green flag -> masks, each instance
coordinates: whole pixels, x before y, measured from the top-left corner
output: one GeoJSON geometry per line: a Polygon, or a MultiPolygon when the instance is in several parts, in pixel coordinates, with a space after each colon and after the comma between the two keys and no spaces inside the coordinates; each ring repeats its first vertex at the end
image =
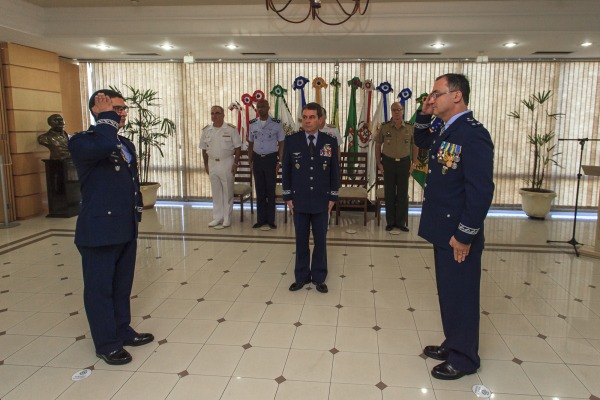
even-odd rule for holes
{"type": "MultiPolygon", "coordinates": [[[[412,160],[416,165],[412,173],[413,178],[423,189],[425,184],[428,168],[429,149],[419,148],[418,153],[417,160],[412,160]]],[[[418,114],[422,109],[424,101],[428,98],[428,93],[424,92],[416,100],[417,105],[417,109],[408,123],[414,125],[418,114]]]]}
{"type": "Polygon", "coordinates": [[[347,147],[347,152],[358,152],[358,146],[357,125],[358,125],[356,109],[356,90],[362,87],[362,83],[358,77],[355,77],[348,81],[348,84],[351,88],[351,95],[349,105],[348,114],[345,132],[347,147]]]}

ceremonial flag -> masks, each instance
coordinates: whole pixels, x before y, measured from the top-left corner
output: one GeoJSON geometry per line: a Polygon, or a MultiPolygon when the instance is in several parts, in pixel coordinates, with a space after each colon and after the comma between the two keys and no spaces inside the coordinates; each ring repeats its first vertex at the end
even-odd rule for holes
{"type": "Polygon", "coordinates": [[[297,131],[296,124],[285,99],[284,94],[288,91],[285,89],[279,85],[274,86],[270,94],[276,97],[275,106],[275,114],[274,118],[280,120],[285,134],[288,135],[293,133],[297,131]]]}
{"type": "Polygon", "coordinates": [[[309,81],[308,79],[302,76],[298,76],[294,81],[293,89],[297,92],[297,121],[299,126],[301,126],[302,120],[302,110],[306,103],[304,88],[309,81]]]}
{"type": "Polygon", "coordinates": [[[334,88],[334,101],[332,111],[330,114],[330,124],[336,126],[339,130],[339,89],[341,85],[337,77],[337,71],[336,76],[330,83],[334,88]]]}
{"type": "Polygon", "coordinates": [[[312,85],[315,90],[315,102],[322,106],[321,90],[327,88],[328,86],[324,79],[321,77],[317,77],[312,80],[312,85]]]}
{"type": "Polygon", "coordinates": [[[404,111],[403,110],[402,118],[404,121],[406,109],[406,103],[412,96],[412,92],[409,88],[405,88],[400,91],[400,92],[397,97],[402,106],[404,111]]]}
{"type": "MultiPolygon", "coordinates": [[[[235,101],[230,104],[228,108],[233,114],[233,120],[236,121],[236,127],[242,141],[242,150],[243,150],[247,149],[243,147],[244,143],[244,129],[242,121],[242,115],[241,106],[239,102],[235,101]]],[[[247,147],[247,143],[246,141],[246,145],[247,147]]]]}
{"type": "Polygon", "coordinates": [[[351,152],[358,152],[357,122],[356,105],[356,92],[358,88],[362,87],[362,83],[358,77],[355,77],[348,81],[348,84],[351,88],[351,97],[350,97],[348,114],[345,132],[345,136],[347,145],[346,151],[351,152]]]}
{"type": "Polygon", "coordinates": [[[242,143],[246,142],[246,146],[248,140],[250,120],[249,110],[252,106],[253,109],[253,97],[247,93],[242,95],[241,100],[245,107],[245,132],[242,139],[242,143]]]}
{"type": "Polygon", "coordinates": [[[375,162],[373,162],[375,155],[375,148],[373,142],[371,121],[372,109],[372,96],[375,88],[371,80],[365,80],[362,87],[364,91],[364,98],[362,108],[361,115],[358,121],[358,131],[357,135],[359,140],[358,144],[360,152],[365,152],[368,154],[367,173],[367,179],[370,187],[372,181],[374,184],[376,176],[375,162]]]}

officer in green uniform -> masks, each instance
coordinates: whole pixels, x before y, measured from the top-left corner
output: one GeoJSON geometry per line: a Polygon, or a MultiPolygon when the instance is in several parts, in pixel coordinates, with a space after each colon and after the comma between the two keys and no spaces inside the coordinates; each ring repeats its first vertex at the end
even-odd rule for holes
{"type": "Polygon", "coordinates": [[[409,177],[413,168],[410,155],[413,150],[413,139],[414,127],[405,123],[403,119],[403,106],[398,102],[394,102],[391,107],[392,117],[390,121],[383,124],[375,138],[376,142],[375,146],[377,167],[384,176],[384,192],[386,211],[386,231],[390,231],[397,226],[401,231],[408,232],[408,187],[409,177]]]}

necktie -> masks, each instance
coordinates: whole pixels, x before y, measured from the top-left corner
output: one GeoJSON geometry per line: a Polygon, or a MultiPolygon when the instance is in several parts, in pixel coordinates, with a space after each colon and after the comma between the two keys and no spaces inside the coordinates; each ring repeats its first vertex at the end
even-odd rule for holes
{"type": "Polygon", "coordinates": [[[315,139],[314,135],[310,135],[308,136],[310,141],[309,145],[309,149],[312,156],[314,152],[314,147],[315,147],[314,143],[314,139],[315,139]]]}

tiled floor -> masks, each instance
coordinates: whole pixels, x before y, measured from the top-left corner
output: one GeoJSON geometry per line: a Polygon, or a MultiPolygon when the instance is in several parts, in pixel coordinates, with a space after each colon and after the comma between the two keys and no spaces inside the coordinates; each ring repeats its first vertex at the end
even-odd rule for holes
{"type": "MultiPolygon", "coordinates": [[[[362,215],[344,212],[339,226],[329,227],[329,294],[320,294],[312,286],[292,294],[287,288],[293,280],[294,240],[292,223],[284,224],[282,211],[277,213],[278,230],[269,231],[253,230],[249,212],[243,225],[237,209],[234,226],[223,230],[207,229],[212,210],[202,207],[166,205],[144,212],[132,301],[133,325],[138,331],[155,333],[156,342],[131,350],[134,362],[123,366],[109,366],[95,357],[83,308],[80,259],[73,242],[75,219],[38,218],[21,222],[19,227],[0,230],[0,399],[88,399],[317,400],[476,399],[471,386],[481,383],[493,391],[496,400],[579,400],[600,398],[600,260],[575,257],[570,246],[546,244],[546,239],[570,240],[572,221],[562,219],[530,220],[516,216],[489,217],[486,225],[487,249],[484,255],[482,282],[481,348],[482,366],[478,373],[449,383],[430,378],[429,371],[437,362],[422,356],[422,347],[442,341],[431,246],[417,237],[418,215],[411,216],[410,234],[390,235],[372,220],[363,228],[362,215]],[[75,383],[70,377],[83,368],[92,368],[91,377],[75,383]]],[[[590,244],[596,221],[579,221],[576,239],[590,244]]]]}

